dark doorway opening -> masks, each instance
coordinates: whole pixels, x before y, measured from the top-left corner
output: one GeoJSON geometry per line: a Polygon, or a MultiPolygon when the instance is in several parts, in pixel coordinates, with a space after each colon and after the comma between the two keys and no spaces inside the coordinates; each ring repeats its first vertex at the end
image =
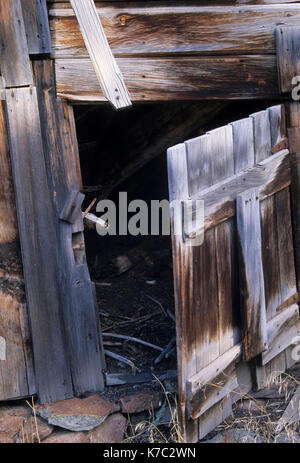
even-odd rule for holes
{"type": "MultiPolygon", "coordinates": [[[[85,209],[97,197],[96,202],[91,212],[97,216],[96,205],[101,199],[110,199],[118,205],[120,192],[127,192],[128,202],[138,199],[143,200],[149,205],[152,200],[168,200],[167,151],[168,147],[203,134],[210,130],[263,109],[274,102],[200,102],[178,102],[147,104],[135,104],[133,108],[117,112],[107,104],[92,106],[76,106],[75,111],[85,198],[85,209]]],[[[105,351],[121,356],[130,361],[130,365],[106,355],[107,373],[112,374],[159,374],[176,370],[176,348],[172,341],[176,335],[174,305],[171,236],[99,236],[91,224],[86,223],[85,236],[88,263],[92,279],[95,283],[105,351]],[[171,342],[168,354],[158,361],[160,350],[130,340],[109,335],[137,338],[163,349],[171,342]]]]}

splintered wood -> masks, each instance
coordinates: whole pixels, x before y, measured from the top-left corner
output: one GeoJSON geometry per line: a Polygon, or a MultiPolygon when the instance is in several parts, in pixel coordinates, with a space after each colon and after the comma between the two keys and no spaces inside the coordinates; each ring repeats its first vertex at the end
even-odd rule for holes
{"type": "Polygon", "coordinates": [[[107,98],[117,110],[131,105],[130,97],[127,90],[123,77],[110,48],[95,6],[94,0],[70,0],[75,13],[90,57],[96,74],[99,81],[107,98]]]}

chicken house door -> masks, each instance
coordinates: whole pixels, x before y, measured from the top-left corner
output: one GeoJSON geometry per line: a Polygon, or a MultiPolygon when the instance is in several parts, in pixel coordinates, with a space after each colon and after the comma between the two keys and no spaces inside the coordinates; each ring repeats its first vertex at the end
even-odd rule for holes
{"type": "Polygon", "coordinates": [[[237,371],[241,364],[257,369],[262,368],[290,346],[294,337],[299,334],[299,311],[295,272],[290,199],[291,172],[283,106],[278,105],[168,149],[168,166],[170,201],[179,200],[183,205],[182,209],[171,205],[173,259],[177,331],[178,367],[181,412],[185,441],[196,442],[232,413],[232,402],[238,400],[239,382],[237,371]],[[204,237],[202,245],[199,237],[202,232],[195,218],[202,203],[194,200],[204,200],[204,237]],[[190,213],[183,214],[185,208],[190,209],[190,213]],[[178,231],[178,216],[181,224],[178,231]]]}

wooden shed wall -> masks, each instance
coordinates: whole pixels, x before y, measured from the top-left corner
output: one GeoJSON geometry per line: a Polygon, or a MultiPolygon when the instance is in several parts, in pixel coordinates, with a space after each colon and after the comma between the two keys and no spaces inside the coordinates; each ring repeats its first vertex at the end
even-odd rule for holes
{"type": "MultiPolygon", "coordinates": [[[[133,101],[189,100],[204,99],[268,99],[280,97],[277,73],[275,30],[277,25],[298,25],[300,20],[300,2],[272,1],[267,0],[258,2],[246,1],[200,1],[184,2],[180,1],[124,2],[96,2],[106,35],[124,77],[133,101]]],[[[80,33],[76,18],[68,2],[48,1],[52,46],[52,57],[55,58],[58,95],[71,100],[82,102],[104,100],[80,33]]]]}

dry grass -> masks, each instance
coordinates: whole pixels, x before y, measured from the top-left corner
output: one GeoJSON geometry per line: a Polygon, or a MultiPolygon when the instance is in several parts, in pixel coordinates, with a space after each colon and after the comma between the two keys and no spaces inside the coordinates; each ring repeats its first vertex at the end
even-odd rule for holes
{"type": "Polygon", "coordinates": [[[248,394],[238,394],[237,403],[246,402],[249,406],[242,411],[236,406],[234,410],[233,416],[217,427],[216,431],[235,429],[242,429],[254,435],[256,442],[275,443],[285,437],[286,441],[292,443],[299,442],[297,435],[299,431],[299,423],[292,425],[286,425],[282,431],[277,434],[275,430],[279,419],[292,398],[293,392],[292,384],[295,390],[299,385],[299,381],[294,377],[288,373],[278,372],[274,371],[268,378],[267,383],[267,388],[276,388],[279,395],[284,394],[284,398],[259,400],[248,394]]]}
{"type": "Polygon", "coordinates": [[[143,420],[134,426],[128,416],[129,424],[127,431],[127,438],[122,442],[133,443],[133,442],[138,443],[144,442],[151,443],[183,443],[184,441],[181,431],[179,420],[177,399],[176,395],[169,393],[157,377],[156,378],[164,392],[164,401],[162,407],[156,413],[153,409],[149,410],[150,418],[149,420],[143,420]],[[163,416],[167,414],[167,410],[169,413],[169,420],[163,420],[163,416]]]}
{"type": "MultiPolygon", "coordinates": [[[[293,425],[286,425],[280,433],[276,433],[275,430],[279,420],[292,397],[294,390],[299,386],[300,382],[295,377],[288,373],[276,372],[272,372],[267,381],[267,388],[277,389],[279,398],[259,400],[249,394],[234,392],[239,396],[234,398],[236,405],[234,407],[233,416],[226,420],[203,440],[209,439],[220,432],[238,429],[246,431],[249,435],[254,436],[254,442],[276,443],[284,437],[285,442],[295,443],[298,442],[299,424],[293,425]],[[246,402],[249,406],[241,409],[237,404],[241,404],[246,402]]],[[[149,411],[150,418],[146,420],[142,420],[138,423],[133,425],[129,417],[129,424],[127,433],[127,437],[124,442],[172,443],[182,443],[184,442],[180,427],[178,415],[178,406],[176,396],[167,392],[161,383],[164,394],[165,400],[161,409],[155,412],[154,410],[149,411]],[[167,423],[160,420],[160,415],[163,415],[166,408],[168,408],[170,413],[170,419],[167,423]]],[[[220,387],[218,384],[213,386],[220,387]]]]}

